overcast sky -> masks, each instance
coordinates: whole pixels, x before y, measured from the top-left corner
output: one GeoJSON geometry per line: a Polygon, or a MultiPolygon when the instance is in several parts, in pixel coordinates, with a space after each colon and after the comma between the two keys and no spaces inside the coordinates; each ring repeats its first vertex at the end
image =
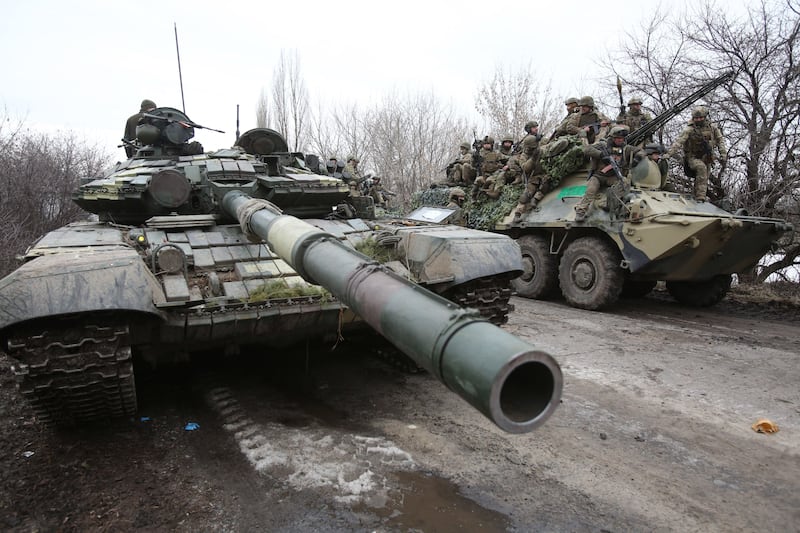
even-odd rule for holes
{"type": "MultiPolygon", "coordinates": [[[[240,131],[255,127],[255,106],[262,88],[269,88],[271,75],[282,49],[299,55],[301,71],[314,103],[373,102],[389,91],[431,91],[470,114],[478,85],[490,78],[497,64],[515,68],[529,64],[566,96],[579,96],[592,90],[592,80],[601,74],[596,63],[609,50],[617,49],[622,35],[647,21],[657,3],[639,0],[588,2],[564,0],[557,2],[534,1],[518,2],[403,0],[397,2],[313,1],[207,2],[129,1],[0,0],[0,114],[26,122],[30,127],[76,131],[91,142],[99,142],[121,158],[124,151],[117,149],[127,117],[137,111],[141,100],[148,97],[161,106],[182,108],[173,23],[177,24],[187,116],[199,124],[227,131],[223,134],[198,131],[197,138],[208,150],[230,146],[234,141],[236,104],[240,105],[240,131]]],[[[682,11],[687,0],[661,0],[672,13],[682,11]]]]}

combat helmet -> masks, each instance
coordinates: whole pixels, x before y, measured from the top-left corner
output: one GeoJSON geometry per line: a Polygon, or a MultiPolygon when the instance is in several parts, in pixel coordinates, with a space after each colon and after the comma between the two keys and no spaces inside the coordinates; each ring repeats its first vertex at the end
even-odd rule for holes
{"type": "Polygon", "coordinates": [[[570,97],[565,100],[565,105],[576,104],[576,106],[579,102],[580,101],[576,98],[574,97],[570,97]]]}
{"type": "Polygon", "coordinates": [[[450,193],[448,198],[451,200],[458,198],[465,198],[466,196],[465,192],[460,188],[456,187],[451,189],[450,193]]]}
{"type": "Polygon", "coordinates": [[[511,142],[513,145],[514,141],[513,135],[509,134],[506,134],[501,137],[501,144],[507,142],[511,142]]]}
{"type": "Polygon", "coordinates": [[[464,141],[459,146],[459,148],[464,148],[462,149],[470,150],[471,146],[472,145],[468,142],[464,141]]]}
{"type": "Polygon", "coordinates": [[[492,136],[486,136],[483,141],[482,144],[491,144],[494,148],[495,140],[492,136]]]}
{"type": "Polygon", "coordinates": [[[580,98],[579,102],[578,102],[580,106],[586,106],[594,108],[594,102],[593,97],[589,96],[584,96],[580,98]]]}
{"type": "Polygon", "coordinates": [[[637,105],[642,105],[643,102],[641,98],[636,97],[632,97],[628,102],[628,106],[634,105],[639,104],[637,105]]]}
{"type": "Polygon", "coordinates": [[[692,114],[692,118],[706,118],[708,114],[708,109],[704,106],[698,106],[693,109],[692,114]]]}
{"type": "Polygon", "coordinates": [[[609,137],[626,137],[630,133],[630,129],[625,125],[619,124],[611,128],[609,132],[609,137]]]}
{"type": "Polygon", "coordinates": [[[536,121],[528,121],[523,128],[526,133],[530,133],[530,130],[534,128],[539,126],[538,122],[536,121]]]}
{"type": "Polygon", "coordinates": [[[647,155],[650,155],[654,153],[658,153],[663,154],[664,152],[664,148],[661,144],[657,143],[649,143],[644,146],[644,150],[647,155]]]}

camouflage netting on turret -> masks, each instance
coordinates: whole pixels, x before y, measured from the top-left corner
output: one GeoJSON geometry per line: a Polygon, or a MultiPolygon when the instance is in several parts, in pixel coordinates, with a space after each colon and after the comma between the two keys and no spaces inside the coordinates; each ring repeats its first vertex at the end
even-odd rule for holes
{"type": "Polygon", "coordinates": [[[430,188],[416,192],[412,195],[411,202],[411,206],[412,210],[416,209],[423,206],[446,206],[449,202],[449,196],[452,188],[439,186],[434,188],[430,188]]]}
{"type": "Polygon", "coordinates": [[[506,185],[498,199],[492,199],[482,196],[475,200],[468,200],[465,204],[463,209],[467,227],[482,230],[489,230],[493,229],[497,222],[509,215],[517,205],[521,194],[524,189],[524,185],[506,185]]]}
{"type": "Polygon", "coordinates": [[[583,147],[581,140],[578,136],[570,135],[561,137],[557,140],[543,147],[541,163],[544,170],[552,178],[552,186],[557,186],[563,178],[579,170],[584,166],[586,162],[583,147]]]}
{"type": "MultiPolygon", "coordinates": [[[[524,189],[524,185],[506,185],[498,199],[491,199],[482,194],[477,200],[467,199],[462,208],[465,225],[471,228],[482,230],[491,230],[499,220],[509,215],[517,205],[520,195],[524,189]]],[[[415,193],[412,197],[412,210],[422,206],[446,206],[449,202],[450,187],[436,187],[415,193]]]]}

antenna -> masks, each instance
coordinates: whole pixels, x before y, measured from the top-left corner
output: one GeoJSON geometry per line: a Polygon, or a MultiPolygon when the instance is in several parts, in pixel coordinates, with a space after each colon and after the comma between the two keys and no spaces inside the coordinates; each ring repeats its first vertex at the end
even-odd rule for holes
{"type": "Polygon", "coordinates": [[[236,139],[235,144],[238,144],[239,139],[240,135],[239,122],[239,104],[237,104],[236,107],[236,139]]]}
{"type": "Polygon", "coordinates": [[[174,22],[174,28],[176,48],[178,67],[180,85],[182,105],[182,110],[185,115],[185,106],[184,93],[182,79],[181,65],[179,49],[178,41],[177,26],[174,22]]]}

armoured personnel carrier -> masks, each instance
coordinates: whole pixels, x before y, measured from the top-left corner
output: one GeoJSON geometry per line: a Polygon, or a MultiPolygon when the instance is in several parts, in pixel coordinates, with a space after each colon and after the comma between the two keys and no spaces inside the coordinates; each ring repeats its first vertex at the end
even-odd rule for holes
{"type": "MultiPolygon", "coordinates": [[[[662,280],[671,295],[681,303],[694,306],[710,306],[720,301],[730,288],[733,274],[746,271],[757,263],[785,233],[793,228],[783,220],[728,212],[708,202],[697,202],[689,195],[664,190],[661,169],[647,157],[630,171],[628,178],[609,188],[585,220],[576,222],[574,207],[584,195],[589,168],[578,137],[562,138],[543,147],[541,161],[557,183],[539,202],[537,206],[520,217],[513,217],[513,208],[523,186],[506,187],[500,199],[466,203],[462,215],[468,226],[503,233],[516,239],[522,249],[524,273],[512,283],[519,295],[536,299],[548,298],[559,292],[574,307],[597,310],[615,303],[621,295],[644,296],[662,280]]],[[[695,101],[732,77],[729,73],[706,84],[685,99],[628,135],[627,144],[638,144],[695,101]]]]}
{"type": "Polygon", "coordinates": [[[137,155],[117,165],[103,177],[85,180],[73,194],[74,201],[98,220],[73,223],[45,235],[26,251],[24,265],[0,281],[0,346],[14,359],[19,388],[42,419],[62,425],[134,414],[137,406],[133,359],[154,364],[185,359],[195,350],[228,350],[242,344],[264,346],[267,351],[312,338],[335,338],[368,324],[508,431],[530,431],[555,409],[561,389],[560,369],[553,359],[486,321],[503,323],[509,310],[510,280],[521,273],[520,249],[509,237],[452,226],[355,217],[372,213],[371,198],[350,197],[350,188],[343,180],[311,171],[320,167],[313,157],[290,152],[284,139],[274,130],[258,129],[243,134],[234,148],[207,153],[191,139],[199,126],[178,109],[160,108],[147,114],[137,130],[137,155]],[[355,250],[360,249],[382,257],[382,263],[355,250]]]}

